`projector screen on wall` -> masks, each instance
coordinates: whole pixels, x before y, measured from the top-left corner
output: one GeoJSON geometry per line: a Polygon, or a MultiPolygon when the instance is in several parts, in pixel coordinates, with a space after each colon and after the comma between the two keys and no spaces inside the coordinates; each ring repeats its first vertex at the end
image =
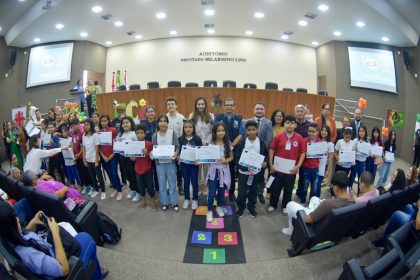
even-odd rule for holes
{"type": "Polygon", "coordinates": [[[31,48],[30,52],[26,88],[60,82],[70,81],[73,47],[74,43],[60,43],[62,44],[44,45],[31,48]]]}
{"type": "Polygon", "coordinates": [[[353,46],[348,46],[349,59],[350,65],[350,85],[354,87],[359,87],[383,91],[397,93],[397,89],[395,68],[393,52],[391,49],[384,49],[353,46]]]}

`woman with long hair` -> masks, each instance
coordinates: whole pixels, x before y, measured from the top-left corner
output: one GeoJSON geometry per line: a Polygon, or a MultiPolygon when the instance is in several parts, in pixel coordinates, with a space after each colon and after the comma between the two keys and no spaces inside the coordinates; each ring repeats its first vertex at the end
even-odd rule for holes
{"type": "Polygon", "coordinates": [[[10,122],[8,122],[6,128],[6,136],[5,134],[7,144],[11,145],[10,146],[11,155],[15,154],[17,156],[18,160],[18,165],[21,170],[23,167],[23,160],[22,155],[17,143],[17,137],[18,137],[12,127],[12,123],[10,122]]]}
{"type": "Polygon", "coordinates": [[[275,138],[278,134],[279,134],[284,131],[284,124],[285,114],[282,110],[278,109],[274,111],[273,112],[271,116],[271,121],[273,129],[273,134],[275,138]]]}
{"type": "Polygon", "coordinates": [[[384,146],[384,153],[383,155],[384,159],[379,171],[380,173],[380,177],[377,183],[377,188],[385,186],[393,162],[393,155],[395,155],[396,147],[396,134],[395,130],[390,130],[388,140],[385,141],[384,146]]]}
{"type": "Polygon", "coordinates": [[[319,128],[323,125],[325,125],[329,126],[331,133],[331,141],[334,142],[337,137],[336,123],[331,113],[331,108],[330,104],[326,103],[322,105],[322,113],[320,117],[315,118],[314,122],[318,124],[319,128]]]}

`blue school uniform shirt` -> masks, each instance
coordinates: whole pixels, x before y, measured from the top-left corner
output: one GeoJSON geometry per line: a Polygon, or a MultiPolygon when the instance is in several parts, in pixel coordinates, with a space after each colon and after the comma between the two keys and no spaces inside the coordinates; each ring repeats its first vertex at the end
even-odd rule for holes
{"type": "Polygon", "coordinates": [[[222,121],[225,125],[227,127],[229,139],[232,143],[238,135],[243,135],[245,132],[244,127],[242,121],[242,116],[241,116],[234,114],[229,118],[226,113],[221,113],[217,115],[216,116],[214,122],[218,122],[222,121]]]}

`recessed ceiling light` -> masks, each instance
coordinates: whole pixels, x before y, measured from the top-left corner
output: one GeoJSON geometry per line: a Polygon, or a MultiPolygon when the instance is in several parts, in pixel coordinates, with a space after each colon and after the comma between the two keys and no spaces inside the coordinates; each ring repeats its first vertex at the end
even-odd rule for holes
{"type": "Polygon", "coordinates": [[[105,44],[107,45],[111,45],[112,43],[112,41],[106,41],[105,44]]]}
{"type": "Polygon", "coordinates": [[[365,26],[365,23],[362,21],[358,21],[354,24],[357,24],[355,25],[361,28],[365,26]]]}
{"type": "Polygon", "coordinates": [[[244,33],[247,35],[253,35],[253,31],[249,30],[248,30],[244,33]]]}
{"type": "Polygon", "coordinates": [[[55,25],[55,28],[59,30],[60,30],[65,26],[63,24],[59,23],[55,25]]]}
{"type": "Polygon", "coordinates": [[[281,39],[287,40],[289,37],[288,35],[284,34],[281,36],[281,39]]]}
{"type": "Polygon", "coordinates": [[[264,18],[265,14],[264,16],[264,13],[260,12],[256,12],[254,15],[255,18],[264,18]]]}
{"type": "Polygon", "coordinates": [[[170,35],[174,35],[172,36],[177,35],[177,31],[176,30],[172,30],[171,32],[170,30],[170,35]]]}
{"type": "Polygon", "coordinates": [[[26,0],[17,0],[20,2],[24,2],[26,0]]]}
{"type": "Polygon", "coordinates": [[[324,4],[320,4],[318,7],[318,9],[324,12],[328,10],[329,8],[330,7],[324,4]]]}
{"type": "Polygon", "coordinates": [[[214,34],[215,32],[215,30],[213,29],[208,29],[207,32],[209,34],[214,34]]]}
{"type": "Polygon", "coordinates": [[[138,39],[142,39],[142,35],[136,35],[135,38],[138,39]]]}
{"type": "Polygon", "coordinates": [[[381,41],[388,42],[389,40],[389,38],[384,36],[385,37],[380,38],[383,40],[381,41]]]}
{"type": "Polygon", "coordinates": [[[158,12],[160,13],[156,13],[156,18],[158,19],[162,19],[166,18],[166,14],[163,12],[158,12]]]}
{"type": "Polygon", "coordinates": [[[114,22],[114,24],[116,27],[120,27],[123,26],[123,22],[121,21],[118,21],[114,22]]]}
{"type": "Polygon", "coordinates": [[[315,46],[319,45],[319,42],[315,41],[311,41],[313,42],[311,44],[315,46]]]}
{"type": "Polygon", "coordinates": [[[88,35],[88,33],[86,32],[81,32],[80,35],[82,37],[87,37],[88,35]]]}
{"type": "Polygon", "coordinates": [[[332,35],[336,36],[340,36],[343,34],[339,31],[336,31],[332,33],[334,34],[332,35]]]}
{"type": "Polygon", "coordinates": [[[90,9],[95,13],[98,13],[103,11],[103,8],[100,6],[95,6],[90,9]]]}
{"type": "Polygon", "coordinates": [[[0,27],[0,32],[2,29],[2,27],[0,27]]]}
{"type": "Polygon", "coordinates": [[[206,9],[204,12],[205,15],[208,16],[213,16],[215,13],[215,11],[211,9],[206,9]]]}
{"type": "Polygon", "coordinates": [[[301,20],[297,23],[301,26],[305,26],[309,23],[308,22],[304,20],[301,20]]]}
{"type": "Polygon", "coordinates": [[[36,43],[40,42],[40,38],[36,37],[36,39],[35,37],[33,41],[36,43]]]}

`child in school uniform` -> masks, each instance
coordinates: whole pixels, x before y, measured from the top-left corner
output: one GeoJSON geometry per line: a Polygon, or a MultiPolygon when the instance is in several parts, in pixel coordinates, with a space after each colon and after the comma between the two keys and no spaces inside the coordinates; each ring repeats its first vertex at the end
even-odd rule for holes
{"type": "MultiPolygon", "coordinates": [[[[50,157],[49,156],[48,165],[48,171],[49,175],[53,177],[56,181],[57,179],[55,175],[55,170],[57,170],[58,174],[59,174],[61,183],[65,184],[65,177],[64,172],[62,166],[62,161],[60,155],[61,154],[56,154],[50,157]]],[[[53,122],[49,122],[47,129],[49,134],[51,134],[51,141],[49,146],[47,146],[46,145],[47,149],[51,149],[60,148],[59,140],[59,136],[53,136],[54,131],[55,127],[53,122]]]]}
{"type": "Polygon", "coordinates": [[[237,216],[242,218],[245,207],[247,207],[250,217],[257,217],[257,213],[255,210],[255,206],[257,201],[258,187],[258,183],[264,180],[264,175],[261,169],[267,167],[268,159],[268,152],[266,147],[262,141],[258,137],[258,123],[254,120],[249,120],[245,125],[247,136],[241,139],[234,150],[234,156],[238,171],[238,196],[236,200],[236,203],[238,207],[237,216]],[[243,151],[248,151],[261,154],[265,157],[260,170],[254,170],[239,164],[239,161],[243,151]]]}
{"type": "Polygon", "coordinates": [[[348,175],[350,174],[351,168],[355,163],[340,162],[340,152],[347,151],[356,151],[356,147],[355,143],[351,138],[353,133],[351,128],[345,128],[344,132],[343,133],[343,139],[338,140],[335,146],[335,157],[337,162],[335,171],[343,171],[348,175]]]}
{"type": "MultiPolygon", "coordinates": [[[[65,165],[65,169],[69,184],[74,188],[76,183],[79,186],[81,186],[81,182],[78,174],[75,160],[69,160],[64,158],[65,165]]],[[[63,139],[67,139],[71,140],[68,133],[68,127],[64,124],[61,129],[61,134],[63,139]]]]}
{"type": "MultiPolygon", "coordinates": [[[[184,189],[184,196],[183,209],[188,209],[190,202],[190,183],[192,187],[192,203],[191,207],[194,211],[198,206],[198,184],[199,166],[192,162],[184,162],[180,159],[180,164],[181,172],[183,177],[184,189]]],[[[195,125],[193,120],[189,119],[184,120],[183,129],[183,135],[178,138],[179,143],[180,147],[178,154],[181,155],[183,146],[188,146],[192,147],[203,146],[202,141],[200,137],[196,134],[196,130],[195,125]]]]}
{"type": "Polygon", "coordinates": [[[368,143],[367,134],[367,130],[366,126],[363,125],[359,127],[358,138],[354,139],[355,144],[356,148],[356,159],[355,164],[356,165],[352,166],[350,175],[349,180],[349,188],[352,188],[355,179],[357,174],[358,180],[358,188],[357,195],[360,192],[359,183],[361,175],[365,170],[366,166],[366,162],[368,155],[365,155],[359,151],[359,145],[363,143],[368,143]]]}
{"type": "MultiPolygon", "coordinates": [[[[366,161],[366,171],[369,171],[372,175],[374,179],[375,179],[377,171],[378,165],[379,167],[382,163],[382,159],[381,157],[369,156],[366,161]]],[[[370,142],[372,146],[376,145],[382,147],[383,147],[383,143],[381,139],[381,136],[379,127],[373,127],[371,135],[370,142]]]]}
{"type": "Polygon", "coordinates": [[[331,131],[329,126],[325,124],[321,126],[321,128],[319,134],[320,141],[328,142],[327,143],[327,154],[320,159],[320,162],[318,172],[318,183],[317,190],[321,191],[321,186],[324,179],[324,178],[328,178],[328,177],[331,173],[333,163],[334,153],[334,144],[331,140],[331,131]]]}

